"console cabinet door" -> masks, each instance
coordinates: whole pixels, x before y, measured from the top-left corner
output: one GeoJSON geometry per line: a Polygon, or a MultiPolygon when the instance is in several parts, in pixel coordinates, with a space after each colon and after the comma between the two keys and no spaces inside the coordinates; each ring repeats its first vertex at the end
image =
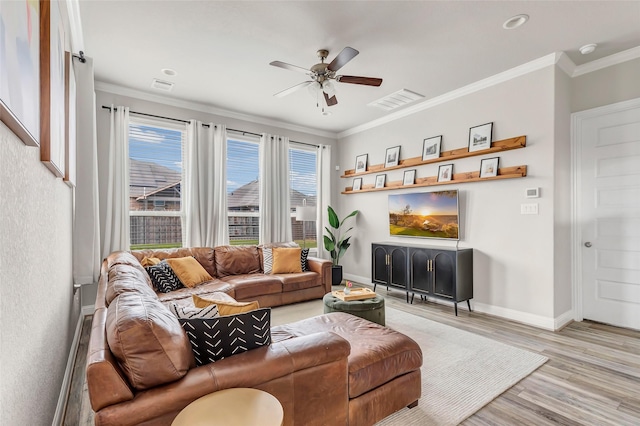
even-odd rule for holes
{"type": "Polygon", "coordinates": [[[456,252],[438,252],[434,250],[432,253],[433,264],[434,288],[434,293],[439,296],[456,299],[455,289],[456,277],[456,258],[455,260],[456,252]]]}
{"type": "Polygon", "coordinates": [[[387,261],[387,250],[385,246],[373,245],[372,248],[372,279],[373,283],[378,284],[387,285],[389,279],[389,275],[387,261]]]}
{"type": "Polygon", "coordinates": [[[432,293],[432,275],[429,269],[429,262],[430,258],[428,250],[418,249],[411,249],[409,254],[410,258],[410,278],[411,288],[425,293],[432,293]]]}
{"type": "Polygon", "coordinates": [[[401,247],[392,247],[390,250],[390,279],[389,284],[396,287],[407,288],[407,259],[406,250],[401,247]]]}

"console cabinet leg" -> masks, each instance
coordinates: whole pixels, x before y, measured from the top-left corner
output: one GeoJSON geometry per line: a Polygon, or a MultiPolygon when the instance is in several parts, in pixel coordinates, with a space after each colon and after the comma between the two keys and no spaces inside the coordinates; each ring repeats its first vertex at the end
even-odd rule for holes
{"type": "Polygon", "coordinates": [[[458,313],[457,302],[454,302],[455,314],[455,316],[458,316],[458,313]]]}
{"type": "Polygon", "coordinates": [[[468,309],[469,307],[469,312],[472,312],[470,304],[470,300],[468,299],[467,298],[468,309]]]}

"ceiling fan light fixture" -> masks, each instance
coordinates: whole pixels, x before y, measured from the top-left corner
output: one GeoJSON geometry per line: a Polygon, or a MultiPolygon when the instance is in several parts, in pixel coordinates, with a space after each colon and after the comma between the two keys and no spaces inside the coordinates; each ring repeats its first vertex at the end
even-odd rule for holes
{"type": "Polygon", "coordinates": [[[336,92],[334,84],[330,81],[328,81],[328,80],[324,82],[322,86],[324,92],[330,97],[331,97],[335,96],[336,92]]]}
{"type": "Polygon", "coordinates": [[[525,24],[529,19],[529,15],[525,14],[520,14],[512,17],[505,21],[502,25],[504,29],[509,30],[515,29],[525,24]]]}

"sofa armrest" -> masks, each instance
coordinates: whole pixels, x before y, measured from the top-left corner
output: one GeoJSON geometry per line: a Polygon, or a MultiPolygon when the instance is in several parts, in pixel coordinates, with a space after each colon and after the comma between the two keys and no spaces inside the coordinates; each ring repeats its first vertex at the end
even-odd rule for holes
{"type": "Polygon", "coordinates": [[[323,285],[325,289],[325,293],[328,293],[332,291],[332,261],[324,259],[313,257],[308,257],[307,261],[309,270],[317,273],[321,275],[323,285]]]}

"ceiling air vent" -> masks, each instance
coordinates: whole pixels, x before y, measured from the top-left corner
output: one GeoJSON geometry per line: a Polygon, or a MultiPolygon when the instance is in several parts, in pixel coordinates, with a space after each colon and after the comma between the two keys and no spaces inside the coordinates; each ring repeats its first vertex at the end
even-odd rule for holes
{"type": "Polygon", "coordinates": [[[370,103],[368,105],[380,108],[384,110],[389,111],[405,105],[415,101],[419,99],[424,98],[424,96],[414,92],[404,89],[398,91],[370,103]]]}
{"type": "Polygon", "coordinates": [[[169,92],[173,89],[174,83],[166,81],[161,80],[154,78],[151,85],[152,88],[160,90],[169,92]]]}

